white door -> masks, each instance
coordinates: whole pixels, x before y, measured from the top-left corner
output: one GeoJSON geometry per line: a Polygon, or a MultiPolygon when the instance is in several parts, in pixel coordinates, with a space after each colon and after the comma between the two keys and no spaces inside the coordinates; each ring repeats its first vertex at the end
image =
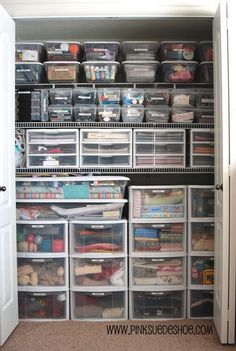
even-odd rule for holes
{"type": "Polygon", "coordinates": [[[234,324],[234,305],[229,307],[230,279],[230,252],[229,248],[230,244],[230,222],[229,209],[230,190],[229,153],[230,149],[229,132],[229,114],[228,63],[228,48],[227,13],[227,2],[223,0],[219,4],[213,23],[214,66],[214,83],[215,105],[215,183],[216,190],[215,193],[215,282],[214,305],[214,321],[221,343],[229,343],[234,341],[229,339],[229,326],[234,324]]]}
{"type": "Polygon", "coordinates": [[[16,241],[15,218],[15,182],[14,143],[14,117],[15,113],[14,100],[14,57],[15,29],[14,22],[0,4],[0,100],[1,109],[0,116],[0,345],[2,345],[18,323],[17,296],[16,269],[16,241]]]}

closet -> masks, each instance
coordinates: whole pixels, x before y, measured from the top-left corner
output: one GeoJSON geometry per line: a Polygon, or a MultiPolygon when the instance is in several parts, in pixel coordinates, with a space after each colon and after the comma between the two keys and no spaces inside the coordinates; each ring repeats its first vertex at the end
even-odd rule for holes
{"type": "MultiPolygon", "coordinates": [[[[227,75],[222,79],[226,63],[221,58],[222,50],[227,49],[225,42],[226,26],[225,27],[226,4],[222,3],[213,24],[213,16],[195,16],[191,17],[183,15],[178,17],[166,16],[157,18],[140,16],[134,17],[130,16],[114,18],[77,17],[69,18],[15,18],[17,41],[78,40],[82,42],[94,40],[113,40],[119,42],[140,40],[145,41],[165,41],[178,40],[199,42],[213,40],[217,48],[215,68],[215,80],[220,86],[214,86],[214,98],[218,107],[215,117],[216,140],[218,144],[216,148],[216,177],[214,181],[214,171],[211,152],[205,157],[199,156],[198,150],[202,147],[197,143],[198,137],[207,134],[205,147],[210,150],[212,143],[212,125],[208,123],[165,123],[159,124],[151,123],[128,123],[123,126],[119,123],[110,124],[105,122],[82,122],[78,124],[71,122],[34,122],[27,119],[29,115],[27,95],[32,88],[26,89],[21,86],[17,87],[19,105],[16,107],[24,113],[18,113],[19,119],[14,126],[18,129],[27,130],[27,137],[29,141],[38,133],[46,133],[50,134],[55,127],[65,134],[70,130],[79,130],[80,134],[79,139],[75,139],[74,143],[80,143],[79,151],[86,142],[86,136],[92,129],[99,133],[104,127],[104,134],[112,128],[133,138],[132,144],[127,146],[136,154],[133,165],[128,154],[125,166],[118,163],[115,167],[107,167],[99,154],[96,163],[90,163],[87,155],[79,154],[80,159],[73,159],[73,167],[47,168],[46,165],[42,168],[37,159],[27,153],[27,160],[31,168],[18,168],[16,173],[20,176],[44,173],[72,173],[76,171],[80,173],[111,176],[116,175],[129,177],[129,186],[144,189],[149,187],[155,190],[155,187],[179,188],[184,187],[184,191],[192,192],[196,188],[206,187],[213,188],[214,184],[224,184],[223,200],[224,206],[222,206],[222,196],[216,196],[216,214],[222,220],[222,209],[224,218],[228,218],[228,187],[229,183],[227,172],[223,174],[223,182],[220,176],[218,165],[228,165],[226,154],[221,152],[222,148],[226,148],[228,135],[222,120],[222,114],[227,119],[229,109],[226,105],[227,91],[227,75]],[[143,158],[140,152],[139,139],[141,133],[148,134],[157,139],[157,147],[161,147],[158,143],[158,134],[165,131],[170,134],[177,130],[182,134],[176,145],[179,155],[180,164],[174,167],[157,167],[160,163],[153,155],[153,150],[147,155],[151,162],[148,166],[142,167],[143,158]],[[223,154],[223,163],[220,158],[223,154]],[[217,29],[220,35],[216,35],[217,29]],[[220,141],[224,140],[222,145],[220,141]]],[[[231,342],[235,339],[233,335],[234,315],[230,316],[232,329],[228,337],[226,332],[227,306],[226,297],[227,293],[223,288],[222,280],[224,274],[228,269],[228,262],[225,261],[222,269],[222,249],[225,255],[229,252],[228,237],[222,238],[221,234],[221,240],[225,245],[216,244],[217,260],[215,264],[215,277],[216,289],[214,320],[222,342],[231,342]]],[[[112,83],[113,88],[167,89],[188,89],[193,88],[191,84],[165,83],[159,81],[152,83],[112,83]]],[[[187,311],[186,293],[194,300],[194,287],[190,285],[190,290],[186,290],[186,282],[183,278],[176,292],[178,302],[183,303],[177,312],[177,316],[184,317],[187,311]],[[179,316],[180,309],[183,313],[179,316]]],[[[134,255],[130,260],[130,272],[132,290],[130,296],[130,305],[134,304],[136,298],[133,294],[144,289],[136,289],[132,268],[141,260],[148,262],[150,258],[142,258],[134,255]]],[[[130,220],[130,252],[134,254],[133,218],[127,207],[124,212],[125,218],[130,220]]],[[[180,262],[186,271],[187,263],[192,264],[192,250],[190,257],[186,256],[185,246],[180,262]]],[[[85,86],[98,89],[105,86],[99,83],[79,83],[71,86],[75,88],[85,86]]],[[[212,88],[211,84],[195,83],[194,89],[212,88]]],[[[57,88],[54,83],[40,84],[40,88],[57,88]]],[[[218,223],[222,231],[227,232],[227,219],[225,227],[225,222],[218,223]]],[[[188,237],[193,229],[194,218],[189,222],[188,237]]],[[[181,236],[186,237],[187,223],[181,222],[186,227],[181,236]]],[[[71,224],[72,230],[81,224],[76,222],[71,224]]],[[[187,214],[187,198],[185,193],[185,210],[187,214]]],[[[130,197],[126,191],[125,197],[130,201],[130,197]]],[[[193,317],[188,307],[188,316],[193,317]]],[[[231,265],[234,260],[230,254],[231,265]]],[[[214,222],[212,218],[207,223],[214,222]]],[[[220,234],[215,230],[215,235],[220,234]]],[[[220,195],[221,191],[215,192],[220,195]]],[[[165,293],[170,289],[165,289],[165,293]]],[[[190,251],[191,246],[188,242],[190,251]]]]}

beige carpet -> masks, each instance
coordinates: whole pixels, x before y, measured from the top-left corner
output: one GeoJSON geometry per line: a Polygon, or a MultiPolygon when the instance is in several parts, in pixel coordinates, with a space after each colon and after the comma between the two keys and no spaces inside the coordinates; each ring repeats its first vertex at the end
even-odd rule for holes
{"type": "Polygon", "coordinates": [[[220,345],[216,332],[212,326],[213,334],[211,335],[140,335],[140,333],[149,333],[152,331],[157,332],[156,328],[164,328],[164,333],[169,325],[171,329],[175,325],[185,331],[187,327],[193,328],[194,332],[197,325],[203,326],[203,330],[212,325],[212,321],[194,320],[185,321],[161,322],[131,321],[112,323],[99,322],[95,323],[87,322],[76,322],[72,321],[39,323],[21,322],[1,349],[1,351],[140,351],[205,351],[236,350],[236,346],[224,345],[220,345]],[[107,326],[120,326],[122,325],[126,326],[131,335],[107,335],[107,326]]]}

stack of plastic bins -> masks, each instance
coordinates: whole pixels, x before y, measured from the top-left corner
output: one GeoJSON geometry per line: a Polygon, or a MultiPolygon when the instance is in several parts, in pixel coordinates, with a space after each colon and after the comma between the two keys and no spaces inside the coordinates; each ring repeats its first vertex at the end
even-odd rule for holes
{"type": "Polygon", "coordinates": [[[80,132],[80,168],[115,168],[132,167],[132,129],[81,129],[80,132]]]}
{"type": "MultiPolygon", "coordinates": [[[[93,320],[97,321],[112,320],[123,320],[127,318],[127,220],[121,219],[122,212],[112,208],[108,211],[102,210],[103,216],[93,217],[86,216],[82,219],[70,220],[70,279],[71,301],[71,318],[74,320],[93,320]]],[[[89,191],[90,203],[93,202],[103,207],[106,201],[114,205],[123,205],[126,200],[123,199],[126,185],[129,179],[124,177],[84,177],[89,179],[89,191]]]]}
{"type": "Polygon", "coordinates": [[[143,129],[134,129],[134,143],[133,147],[134,153],[134,167],[137,168],[143,167],[144,168],[154,168],[185,167],[185,130],[181,129],[163,129],[155,130],[151,131],[143,129]]]}
{"type": "Polygon", "coordinates": [[[213,167],[214,165],[214,130],[212,129],[191,129],[190,140],[190,167],[213,167]]]}
{"type": "Polygon", "coordinates": [[[130,316],[131,319],[144,319],[148,320],[153,319],[161,320],[170,319],[180,319],[185,318],[186,312],[186,190],[185,186],[131,186],[129,189],[129,210],[130,218],[129,222],[130,250],[130,292],[129,296],[130,316]]]}
{"type": "Polygon", "coordinates": [[[214,277],[214,188],[211,186],[189,186],[188,189],[188,216],[189,220],[188,225],[188,250],[189,254],[188,261],[188,305],[187,314],[188,318],[212,318],[213,314],[213,299],[214,277]]]}

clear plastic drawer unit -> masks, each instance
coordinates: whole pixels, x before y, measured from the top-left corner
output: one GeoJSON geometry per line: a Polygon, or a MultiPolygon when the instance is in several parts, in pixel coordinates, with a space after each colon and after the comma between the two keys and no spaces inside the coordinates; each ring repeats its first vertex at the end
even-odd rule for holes
{"type": "Polygon", "coordinates": [[[213,302],[214,295],[214,291],[212,290],[198,290],[190,289],[192,290],[188,290],[188,303],[187,318],[204,319],[212,319],[213,315],[213,308],[214,300],[213,302]]]}
{"type": "Polygon", "coordinates": [[[191,131],[190,154],[190,166],[193,167],[213,167],[214,165],[214,130],[212,129],[192,129],[191,131]]]}
{"type": "Polygon", "coordinates": [[[26,163],[28,168],[36,168],[40,167],[45,168],[69,168],[78,167],[78,131],[74,129],[27,129],[27,142],[26,163]]]}
{"type": "Polygon", "coordinates": [[[213,186],[189,186],[188,193],[189,218],[192,219],[199,219],[204,220],[204,218],[213,220],[214,216],[214,191],[215,191],[213,186]]]}

